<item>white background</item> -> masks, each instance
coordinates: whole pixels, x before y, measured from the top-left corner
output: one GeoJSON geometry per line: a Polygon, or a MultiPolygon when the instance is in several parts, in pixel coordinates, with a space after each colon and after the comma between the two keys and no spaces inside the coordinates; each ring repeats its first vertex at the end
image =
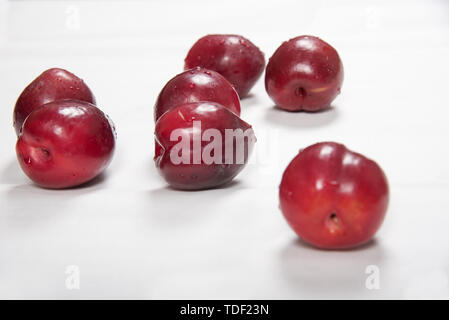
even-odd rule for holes
{"type": "Polygon", "coordinates": [[[449,104],[449,2],[445,1],[209,1],[156,1],[141,1],[0,1],[0,298],[224,298],[302,299],[307,298],[449,298],[449,104]],[[184,58],[191,45],[200,37],[210,33],[235,33],[244,35],[261,48],[267,59],[282,42],[300,34],[318,35],[338,49],[345,68],[345,82],[332,110],[316,114],[288,113],[274,109],[260,79],[250,97],[242,101],[242,118],[254,126],[258,141],[252,163],[226,188],[197,192],[172,191],[158,175],[153,163],[153,105],[158,93],[167,80],[182,71],[184,58]],[[33,185],[21,171],[15,157],[15,135],[12,126],[12,112],[16,99],[25,86],[49,67],[63,67],[83,78],[95,94],[98,104],[115,122],[118,132],[118,144],[114,159],[103,178],[82,188],[67,190],[46,190],[33,185]],[[391,202],[384,225],[371,244],[354,251],[321,251],[303,245],[286,224],[278,208],[278,187],[282,172],[299,149],[322,140],[337,141],[376,160],[385,170],[391,186],[391,202]],[[380,271],[380,290],[368,290],[365,285],[368,265],[376,265],[380,271]],[[76,265],[80,272],[80,290],[66,289],[66,267],[76,265]]]}

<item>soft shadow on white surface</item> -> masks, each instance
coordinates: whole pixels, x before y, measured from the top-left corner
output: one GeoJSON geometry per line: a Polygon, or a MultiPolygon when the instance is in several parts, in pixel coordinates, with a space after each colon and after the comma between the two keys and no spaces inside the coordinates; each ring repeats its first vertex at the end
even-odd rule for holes
{"type": "Polygon", "coordinates": [[[11,159],[5,167],[1,169],[0,182],[3,184],[22,184],[26,182],[27,180],[26,176],[21,171],[21,169],[16,159],[11,159]]]}
{"type": "Polygon", "coordinates": [[[300,294],[306,294],[305,298],[362,298],[370,293],[370,298],[374,292],[366,288],[365,283],[368,276],[366,273],[366,268],[371,265],[379,267],[382,278],[381,279],[385,278],[388,271],[385,262],[385,252],[380,243],[374,240],[358,248],[352,250],[332,251],[316,249],[300,240],[295,240],[288,244],[281,253],[281,266],[282,274],[292,291],[296,291],[300,294]]]}
{"type": "Polygon", "coordinates": [[[165,225],[170,225],[174,224],[179,225],[188,224],[204,217],[212,217],[224,208],[224,203],[228,203],[228,198],[244,189],[243,183],[238,180],[234,180],[229,183],[219,188],[194,191],[189,191],[177,190],[167,186],[151,190],[145,194],[149,203],[154,209],[149,211],[152,222],[159,223],[165,225]],[[154,204],[158,204],[155,209],[154,204]]]}
{"type": "Polygon", "coordinates": [[[62,214],[66,206],[70,204],[70,196],[65,192],[60,192],[41,188],[34,185],[30,181],[30,184],[20,185],[12,187],[7,191],[7,196],[5,200],[9,209],[8,212],[3,212],[1,215],[7,222],[10,227],[16,227],[20,228],[25,227],[30,227],[47,223],[62,214]]]}
{"type": "Polygon", "coordinates": [[[163,179],[159,173],[154,161],[152,157],[150,157],[150,159],[146,161],[147,163],[145,170],[146,179],[149,179],[149,181],[156,179],[162,182],[163,183],[165,183],[163,179]]]}
{"type": "Polygon", "coordinates": [[[253,93],[249,93],[248,95],[241,99],[240,104],[241,102],[241,107],[242,115],[245,111],[245,109],[251,108],[255,106],[260,105],[260,97],[256,95],[253,93]]]}
{"type": "Polygon", "coordinates": [[[7,190],[5,201],[10,209],[8,212],[3,212],[2,215],[12,225],[32,225],[40,222],[44,222],[56,216],[63,215],[64,209],[75,201],[77,197],[90,193],[95,190],[102,188],[102,184],[106,177],[105,173],[82,185],[76,187],[64,189],[45,189],[34,184],[29,180],[29,184],[24,184],[13,186],[7,190]]]}
{"type": "Polygon", "coordinates": [[[333,122],[337,119],[339,115],[339,111],[338,107],[331,106],[330,108],[321,111],[315,112],[305,112],[301,111],[297,112],[291,112],[283,110],[275,106],[267,109],[265,117],[266,120],[276,125],[294,127],[299,129],[302,128],[319,127],[327,125],[333,122]]]}

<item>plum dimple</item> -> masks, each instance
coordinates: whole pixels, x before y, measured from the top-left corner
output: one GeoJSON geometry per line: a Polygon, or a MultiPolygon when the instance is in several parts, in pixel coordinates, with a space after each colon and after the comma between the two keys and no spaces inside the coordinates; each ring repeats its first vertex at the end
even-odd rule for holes
{"type": "Polygon", "coordinates": [[[385,175],[378,164],[360,154],[351,151],[343,145],[332,142],[323,142],[310,146],[303,150],[290,162],[283,175],[279,191],[280,207],[283,214],[289,224],[301,239],[318,247],[328,249],[342,249],[354,247],[365,243],[371,239],[380,227],[387,210],[389,195],[388,183],[385,175]]]}
{"type": "Polygon", "coordinates": [[[317,37],[309,36],[300,36],[283,43],[275,52],[270,59],[266,69],[265,80],[265,85],[267,93],[279,108],[290,111],[318,111],[327,108],[340,92],[343,79],[343,65],[337,52],[332,46],[317,37]]]}
{"type": "Polygon", "coordinates": [[[75,100],[59,100],[44,105],[31,113],[27,118],[22,127],[22,131],[17,141],[16,150],[20,166],[27,176],[37,184],[47,188],[64,188],[76,186],[95,178],[107,167],[112,158],[115,147],[115,137],[114,130],[103,112],[93,105],[86,102],[75,100]]]}

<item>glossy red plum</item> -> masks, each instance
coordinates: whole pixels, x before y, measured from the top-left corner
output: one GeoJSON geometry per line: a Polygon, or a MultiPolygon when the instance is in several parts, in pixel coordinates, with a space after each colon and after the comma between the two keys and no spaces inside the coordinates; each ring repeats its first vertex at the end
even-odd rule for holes
{"type": "Polygon", "coordinates": [[[115,133],[114,128],[108,117],[95,106],[86,102],[74,100],[60,100],[43,105],[31,113],[25,121],[16,145],[17,158],[21,167],[27,176],[37,184],[47,188],[64,188],[76,186],[91,180],[101,173],[108,165],[112,158],[115,145],[115,133]]]}
{"type": "Polygon", "coordinates": [[[227,79],[235,88],[241,98],[245,97],[260,77],[263,71],[265,64],[264,54],[249,40],[239,35],[228,35],[208,35],[200,39],[193,45],[185,59],[185,69],[189,69],[198,66],[217,71],[227,79]]]}
{"type": "Polygon", "coordinates": [[[63,99],[71,99],[83,101],[95,104],[95,97],[84,81],[68,71],[58,68],[52,68],[44,72],[29,84],[20,95],[16,103],[13,115],[13,121],[17,136],[23,123],[30,113],[37,108],[47,103],[63,99]]]}
{"type": "Polygon", "coordinates": [[[230,182],[243,168],[246,164],[256,139],[251,126],[242,120],[234,113],[220,104],[211,102],[198,102],[181,105],[168,111],[156,122],[155,135],[156,145],[154,158],[156,166],[169,185],[177,189],[193,190],[217,187],[230,182]]]}
{"type": "Polygon", "coordinates": [[[280,201],[280,207],[286,220],[301,239],[317,247],[327,249],[345,249],[354,247],[365,243],[371,239],[382,224],[387,209],[389,198],[389,190],[386,176],[377,163],[360,154],[350,151],[343,145],[332,142],[323,142],[308,147],[300,152],[289,164],[283,175],[279,193],[280,201]]]}
{"type": "Polygon", "coordinates": [[[157,99],[154,109],[154,116],[156,120],[166,112],[172,108],[182,104],[193,102],[206,101],[216,102],[226,107],[233,112],[240,116],[240,101],[237,93],[229,82],[222,76],[218,73],[214,71],[201,68],[194,68],[180,74],[169,80],[160,93],[157,99]]]}
{"type": "Polygon", "coordinates": [[[329,107],[331,103],[340,92],[344,75],[343,66],[337,51],[327,43],[317,37],[309,36],[300,36],[283,43],[275,52],[268,62],[265,77],[265,85],[267,93],[279,108],[290,111],[318,111],[329,107]]]}

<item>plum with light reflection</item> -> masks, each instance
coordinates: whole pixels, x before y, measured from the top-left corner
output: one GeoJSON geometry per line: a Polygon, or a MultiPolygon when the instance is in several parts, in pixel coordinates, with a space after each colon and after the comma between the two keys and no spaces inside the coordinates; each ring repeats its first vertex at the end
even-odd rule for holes
{"type": "Polygon", "coordinates": [[[93,179],[106,169],[112,158],[115,147],[115,130],[111,121],[102,111],[92,104],[83,101],[73,100],[58,100],[44,105],[34,111],[26,118],[16,144],[16,150],[18,161],[22,169],[29,178],[37,184],[46,188],[65,188],[77,186],[93,179]]]}
{"type": "Polygon", "coordinates": [[[317,37],[309,36],[300,36],[283,43],[275,52],[268,62],[265,75],[265,87],[268,94],[277,106],[282,109],[289,111],[310,111],[312,112],[327,109],[340,92],[344,76],[343,65],[337,51],[330,45],[317,37]]]}
{"type": "Polygon", "coordinates": [[[154,107],[154,117],[156,121],[167,111],[179,105],[188,103],[204,101],[216,102],[227,108],[236,114],[240,116],[240,101],[237,93],[229,82],[225,78],[215,71],[197,67],[181,73],[169,80],[159,94],[154,107]]]}
{"type": "Polygon", "coordinates": [[[263,52],[249,40],[241,35],[227,34],[211,34],[200,38],[190,49],[185,59],[185,69],[189,69],[195,67],[201,67],[213,70],[219,73],[227,79],[235,88],[240,98],[247,96],[250,91],[262,74],[265,64],[265,58],[263,52]]]}
{"type": "Polygon", "coordinates": [[[17,135],[19,135],[20,130],[24,121],[30,113],[44,104],[55,101],[65,99],[71,99],[83,101],[90,103],[95,104],[95,97],[84,81],[72,73],[66,70],[58,68],[52,68],[45,71],[29,84],[20,95],[16,103],[13,114],[13,124],[17,135]]]}
{"type": "Polygon", "coordinates": [[[155,154],[154,159],[156,167],[161,175],[172,188],[185,190],[198,190],[219,187],[229,183],[246,165],[251,154],[256,138],[251,126],[230,110],[215,102],[195,102],[180,105],[171,109],[161,116],[156,123],[155,130],[155,154]]]}
{"type": "Polygon", "coordinates": [[[290,163],[284,172],[280,186],[279,193],[281,211],[288,223],[298,236],[306,242],[323,249],[346,249],[361,245],[372,239],[384,220],[388,205],[389,197],[389,190],[386,176],[378,164],[372,160],[360,154],[347,149],[344,145],[333,142],[321,142],[308,147],[301,151],[290,163]]]}

